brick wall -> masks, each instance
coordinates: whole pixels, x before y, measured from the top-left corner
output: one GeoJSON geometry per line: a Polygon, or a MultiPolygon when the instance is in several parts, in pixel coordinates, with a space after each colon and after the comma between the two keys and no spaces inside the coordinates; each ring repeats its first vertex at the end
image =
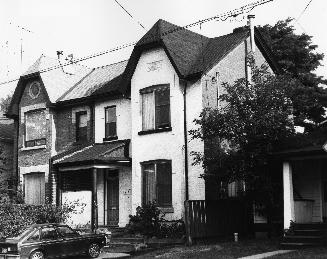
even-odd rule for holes
{"type": "Polygon", "coordinates": [[[87,133],[89,142],[93,138],[92,127],[91,112],[91,108],[88,106],[77,106],[79,107],[68,108],[56,111],[54,115],[54,120],[56,131],[56,140],[55,149],[57,153],[60,153],[67,150],[73,146],[77,144],[76,141],[76,113],[82,111],[86,111],[88,119],[87,128],[87,133]]]}

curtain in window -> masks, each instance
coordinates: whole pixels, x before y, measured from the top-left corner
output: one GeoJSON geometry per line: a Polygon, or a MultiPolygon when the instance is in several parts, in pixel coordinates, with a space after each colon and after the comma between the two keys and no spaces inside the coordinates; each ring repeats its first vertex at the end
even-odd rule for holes
{"type": "Polygon", "coordinates": [[[155,128],[155,116],[154,111],[155,107],[154,92],[149,92],[151,93],[146,93],[142,94],[142,130],[150,130],[155,128]]]}
{"type": "Polygon", "coordinates": [[[77,126],[76,133],[76,140],[79,141],[86,141],[87,139],[87,124],[88,122],[87,113],[78,113],[80,112],[76,113],[76,122],[77,126]]]}
{"type": "Polygon", "coordinates": [[[143,165],[143,204],[148,204],[148,203],[153,201],[156,200],[156,179],[155,168],[154,164],[146,164],[148,165],[143,165]]]}
{"type": "Polygon", "coordinates": [[[26,132],[26,141],[41,139],[46,137],[46,119],[44,110],[39,110],[37,111],[29,112],[25,114],[26,132]]]}

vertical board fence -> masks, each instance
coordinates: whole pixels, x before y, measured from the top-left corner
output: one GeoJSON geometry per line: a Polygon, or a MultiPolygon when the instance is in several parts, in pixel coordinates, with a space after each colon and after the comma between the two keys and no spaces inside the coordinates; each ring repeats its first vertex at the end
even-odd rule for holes
{"type": "Polygon", "coordinates": [[[223,200],[191,200],[185,201],[185,215],[186,231],[188,243],[192,243],[192,239],[214,237],[225,237],[229,236],[232,237],[234,232],[243,235],[248,234],[251,230],[253,222],[253,217],[251,207],[248,202],[243,199],[225,199],[223,200]]]}

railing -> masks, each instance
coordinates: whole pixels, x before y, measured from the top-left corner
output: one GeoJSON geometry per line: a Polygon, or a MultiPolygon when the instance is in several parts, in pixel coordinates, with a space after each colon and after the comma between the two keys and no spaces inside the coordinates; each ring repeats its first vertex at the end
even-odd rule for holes
{"type": "Polygon", "coordinates": [[[225,237],[229,236],[232,237],[234,233],[237,233],[243,235],[248,233],[253,223],[252,206],[248,206],[248,202],[243,199],[226,199],[222,200],[216,200],[212,201],[202,200],[193,200],[185,201],[185,216],[187,240],[189,244],[192,243],[192,239],[214,237],[225,237]]]}

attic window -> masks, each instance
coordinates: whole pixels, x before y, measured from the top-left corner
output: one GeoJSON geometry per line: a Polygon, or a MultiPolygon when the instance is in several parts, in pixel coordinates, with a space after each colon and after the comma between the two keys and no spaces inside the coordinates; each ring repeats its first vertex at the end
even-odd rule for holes
{"type": "Polygon", "coordinates": [[[29,94],[32,99],[36,99],[39,96],[40,92],[40,83],[37,81],[33,82],[30,85],[29,90],[29,94]]]}

